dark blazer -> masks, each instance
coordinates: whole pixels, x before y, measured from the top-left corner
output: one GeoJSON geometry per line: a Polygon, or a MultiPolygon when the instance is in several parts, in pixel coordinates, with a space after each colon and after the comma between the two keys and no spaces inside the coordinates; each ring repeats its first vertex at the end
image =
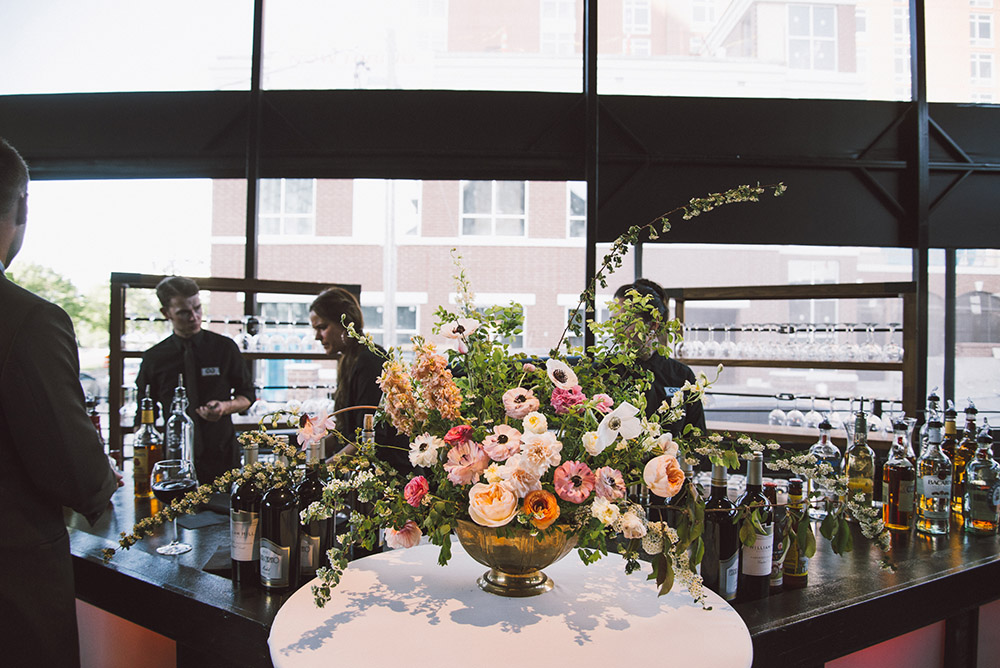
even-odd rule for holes
{"type": "Polygon", "coordinates": [[[71,666],[79,663],[72,560],[63,515],[63,505],[76,510],[93,523],[106,508],[117,483],[94,427],[87,415],[79,375],[78,351],[71,320],[62,309],[15,285],[0,273],[0,605],[3,621],[0,625],[0,663],[12,666],[71,666]]]}

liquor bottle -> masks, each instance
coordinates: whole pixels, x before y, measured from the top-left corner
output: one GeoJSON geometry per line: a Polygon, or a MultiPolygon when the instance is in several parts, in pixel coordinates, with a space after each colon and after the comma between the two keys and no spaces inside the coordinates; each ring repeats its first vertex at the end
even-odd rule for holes
{"type": "MultiPolygon", "coordinates": [[[[818,426],[820,435],[819,440],[810,447],[809,453],[815,457],[817,466],[823,463],[827,464],[831,469],[828,477],[834,477],[840,474],[843,462],[843,455],[833,442],[831,437],[832,427],[828,419],[824,418],[818,426]]],[[[815,519],[822,519],[826,517],[829,504],[836,502],[837,498],[830,486],[810,480],[810,492],[809,496],[817,505],[809,508],[809,516],[815,519]]]]}
{"type": "Polygon", "coordinates": [[[806,511],[808,504],[803,494],[803,481],[798,478],[791,478],[788,484],[788,501],[789,543],[783,564],[783,586],[787,589],[799,589],[807,586],[808,578],[808,558],[800,548],[797,538],[797,534],[801,526],[809,522],[809,517],[806,511]]]}
{"type": "MultiPolygon", "coordinates": [[[[334,530],[334,518],[320,519],[302,525],[300,532],[300,571],[304,581],[313,579],[317,569],[322,565],[327,551],[332,547],[334,530]]],[[[322,499],[324,482],[321,478],[323,447],[323,440],[318,440],[310,444],[304,476],[295,488],[299,503],[299,513],[306,509],[309,505],[322,499]]]]}
{"type": "Polygon", "coordinates": [[[916,455],[918,459],[922,454],[927,445],[929,424],[933,420],[940,422],[940,398],[937,394],[935,387],[928,396],[924,421],[920,429],[916,455]]]}
{"type": "Polygon", "coordinates": [[[916,529],[920,532],[930,534],[947,534],[949,529],[951,482],[951,462],[941,450],[941,422],[936,419],[928,422],[928,441],[927,446],[917,463],[916,478],[916,529]]]}
{"type": "Polygon", "coordinates": [[[260,531],[260,576],[261,586],[268,592],[279,593],[295,589],[298,583],[299,567],[299,529],[298,500],[294,491],[288,482],[280,481],[265,492],[261,500],[260,531]]]}
{"type": "Polygon", "coordinates": [[[957,444],[956,426],[957,416],[957,412],[952,401],[948,400],[946,403],[946,408],[944,412],[944,421],[943,436],[941,446],[942,452],[952,461],[957,444]]]}
{"type": "Polygon", "coordinates": [[[152,496],[152,491],[150,485],[150,477],[152,469],[156,462],[160,461],[162,452],[162,438],[154,425],[154,417],[153,402],[149,394],[149,386],[147,386],[140,404],[141,410],[141,424],[135,435],[133,443],[133,471],[134,493],[136,498],[148,498],[152,496]]]}
{"type": "Polygon", "coordinates": [[[964,507],[964,528],[967,533],[982,535],[997,535],[1000,519],[1000,465],[992,457],[993,438],[990,432],[988,421],[984,420],[984,424],[977,438],[977,452],[967,466],[966,471],[964,507]]]}
{"type": "Polygon", "coordinates": [[[727,478],[727,469],[725,465],[713,464],[710,495],[705,506],[704,553],[700,567],[704,585],[729,602],[735,599],[737,590],[739,546],[738,528],[734,521],[736,513],[734,504],[728,499],[727,478]]]}
{"type": "Polygon", "coordinates": [[[191,417],[187,414],[188,406],[188,401],[185,388],[183,384],[183,374],[178,377],[178,384],[175,389],[169,416],[166,423],[166,444],[165,451],[167,459],[185,459],[193,468],[193,451],[194,423],[191,417]]]}
{"type": "Polygon", "coordinates": [[[737,589],[737,601],[748,601],[767,597],[769,592],[773,546],[773,508],[763,492],[762,478],[763,474],[763,454],[754,452],[753,458],[748,462],[748,472],[746,489],[737,502],[739,508],[752,508],[759,518],[763,533],[757,533],[753,545],[741,545],[737,589]]]}
{"type": "Polygon", "coordinates": [[[894,422],[894,438],[888,459],[884,465],[882,476],[883,524],[892,531],[908,531],[912,528],[914,505],[915,477],[915,467],[907,457],[907,434],[909,427],[906,421],[901,419],[894,422]]]}
{"type": "Polygon", "coordinates": [[[848,500],[867,507],[871,506],[873,502],[875,467],[875,457],[874,452],[868,445],[868,427],[866,414],[864,410],[864,400],[862,399],[860,408],[856,414],[855,418],[853,439],[849,444],[844,456],[844,468],[848,477],[848,500]]]}
{"type": "Polygon", "coordinates": [[[964,505],[965,488],[967,473],[967,465],[974,457],[978,449],[977,440],[976,418],[978,411],[970,399],[965,411],[966,421],[962,437],[956,446],[952,458],[953,469],[952,477],[951,509],[956,515],[956,519],[962,521],[964,505]]]}
{"type": "MultiPolygon", "coordinates": [[[[260,531],[261,489],[252,479],[234,485],[231,493],[230,504],[230,546],[232,565],[232,578],[234,583],[241,586],[256,586],[261,580],[260,553],[260,531]]],[[[244,446],[244,468],[258,462],[258,447],[255,443],[244,446]]]]}
{"type": "Polygon", "coordinates": [[[787,520],[785,504],[787,497],[779,499],[779,491],[775,482],[766,482],[764,486],[764,494],[772,506],[774,522],[772,548],[772,558],[769,593],[773,594],[781,592],[783,588],[783,562],[785,554],[786,524],[787,520]]]}

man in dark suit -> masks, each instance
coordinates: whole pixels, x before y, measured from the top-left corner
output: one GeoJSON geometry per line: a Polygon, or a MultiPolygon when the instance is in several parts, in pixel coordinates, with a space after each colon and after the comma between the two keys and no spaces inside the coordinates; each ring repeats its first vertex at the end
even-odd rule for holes
{"type": "Polygon", "coordinates": [[[13,147],[0,137],[0,375],[0,611],[0,664],[12,666],[78,666],[79,654],[72,562],[62,506],[71,507],[93,523],[105,510],[118,482],[86,410],[79,375],[78,351],[71,320],[62,309],[10,282],[3,273],[21,247],[27,222],[27,166],[13,147]]]}

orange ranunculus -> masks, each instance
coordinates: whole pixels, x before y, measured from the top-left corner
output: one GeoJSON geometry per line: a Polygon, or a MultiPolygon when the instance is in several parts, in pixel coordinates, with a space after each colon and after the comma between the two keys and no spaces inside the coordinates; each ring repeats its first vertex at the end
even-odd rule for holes
{"type": "Polygon", "coordinates": [[[530,491],[525,497],[523,505],[523,512],[528,515],[532,524],[540,530],[545,530],[558,518],[560,513],[556,497],[550,492],[543,490],[530,491]]]}

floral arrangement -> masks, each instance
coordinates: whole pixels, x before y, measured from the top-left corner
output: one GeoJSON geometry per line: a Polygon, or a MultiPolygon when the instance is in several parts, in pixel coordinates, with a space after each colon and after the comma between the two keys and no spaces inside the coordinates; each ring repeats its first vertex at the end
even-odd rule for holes
{"type": "MultiPolygon", "coordinates": [[[[385,396],[376,418],[390,423],[409,439],[408,457],[416,472],[405,477],[380,460],[374,441],[358,438],[356,453],[327,464],[323,498],[301,512],[304,523],[349,511],[348,530],[327,553],[329,566],[319,569],[320,583],[312,588],[318,605],[323,606],[343,574],[352,544],[374,549],[381,534],[391,548],[413,547],[424,537],[440,548],[439,561],[444,566],[451,557],[453,528],[464,519],[504,534],[521,529],[542,537],[548,532],[567,532],[576,538],[577,552],[584,563],[592,563],[613,549],[623,556],[628,574],[640,569],[640,550],[647,554],[660,593],[667,593],[679,579],[695,600],[704,601],[704,591],[696,571],[703,552],[704,499],[685,476],[680,463],[698,464],[703,458],[735,468],[754,452],[771,451],[770,469],[785,470],[846,492],[846,481],[808,454],[779,452],[779,445],[727,434],[703,434],[688,425],[676,438],[669,430],[715,381],[702,375],[659,406],[647,406],[646,393],[652,382],[636,363],[652,351],[668,356],[670,344],[679,339],[679,323],[662,319],[646,298],[634,292],[611,306],[612,317],[604,323],[586,321],[598,342],[584,352],[563,346],[569,331],[580,334],[584,310],[641,233],[653,238],[669,229],[669,215],[689,219],[726,204],[757,201],[764,193],[783,194],[784,186],[744,186],[691,201],[645,225],[632,227],[615,242],[547,360],[511,354],[505,341],[521,330],[520,306],[495,306],[477,312],[471,288],[457,256],[458,310],[438,309],[435,331],[455,343],[444,355],[422,337],[414,337],[414,359],[408,362],[398,349],[389,349],[379,382],[385,396]],[[666,499],[684,498],[683,506],[665,505],[673,521],[651,520],[635,492],[643,487],[666,499]]],[[[183,512],[191,512],[214,491],[228,490],[235,481],[254,476],[262,488],[289,477],[289,469],[281,464],[258,464],[230,472],[139,524],[120,544],[127,548],[161,522],[183,512]]],[[[832,508],[821,528],[836,552],[851,551],[851,538],[844,512],[850,506],[866,535],[888,549],[888,536],[874,512],[849,501],[832,508]]],[[[741,508],[738,517],[741,541],[751,545],[763,531],[759,509],[741,508]]],[[[328,416],[300,417],[299,444],[303,446],[328,434],[328,416]]],[[[816,543],[808,520],[790,536],[811,557],[816,543]]],[[[263,427],[240,438],[261,440],[281,451],[263,427]]],[[[373,342],[346,323],[349,333],[376,351],[373,342]]],[[[305,457],[293,449],[286,454],[292,467],[305,457]]],[[[802,510],[788,508],[794,519],[801,519],[802,510]]]]}

